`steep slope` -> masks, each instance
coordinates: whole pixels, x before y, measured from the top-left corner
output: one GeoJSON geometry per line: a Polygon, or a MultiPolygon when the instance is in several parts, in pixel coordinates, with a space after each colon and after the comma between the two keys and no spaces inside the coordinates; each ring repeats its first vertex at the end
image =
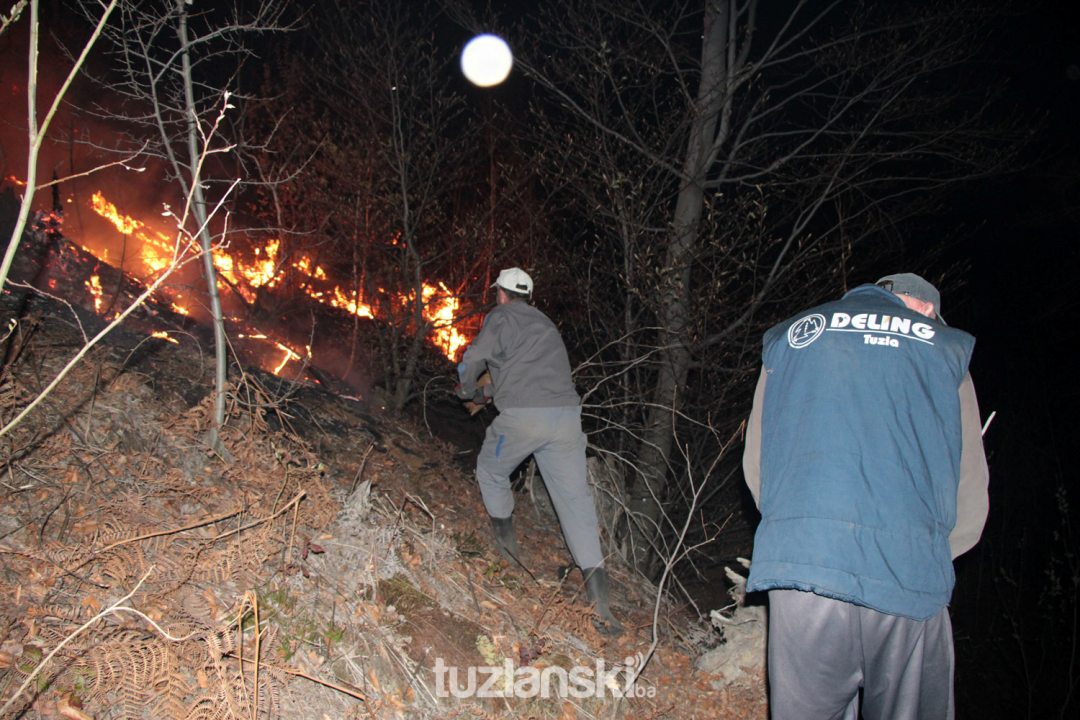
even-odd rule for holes
{"type": "MultiPolygon", "coordinates": [[[[0,705],[0,717],[137,718],[582,717],[765,718],[760,667],[735,686],[695,669],[692,661],[717,639],[664,601],[657,615],[658,649],[639,678],[633,676],[652,643],[655,598],[649,585],[614,566],[614,608],[629,629],[617,640],[606,640],[592,628],[579,574],[556,580],[568,557],[537,477],[521,488],[518,516],[526,567],[510,567],[493,552],[466,450],[435,438],[425,422],[385,416],[375,405],[236,367],[224,440],[234,459],[230,465],[206,454],[201,441],[210,413],[210,367],[194,339],[177,344],[120,329],[91,351],[57,390],[0,440],[0,705]],[[497,697],[477,697],[485,680],[496,692],[497,697]]],[[[94,313],[21,290],[3,297],[2,318],[17,320],[4,341],[5,360],[0,381],[0,420],[5,424],[33,400],[100,324],[94,313]]],[[[469,435],[467,414],[455,420],[469,435]]]]}

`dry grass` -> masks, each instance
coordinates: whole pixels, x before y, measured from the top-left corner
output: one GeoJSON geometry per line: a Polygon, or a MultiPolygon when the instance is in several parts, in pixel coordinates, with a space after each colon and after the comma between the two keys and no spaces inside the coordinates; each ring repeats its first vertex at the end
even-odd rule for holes
{"type": "MultiPolygon", "coordinates": [[[[576,576],[558,582],[555,569],[567,561],[555,523],[543,513],[520,513],[528,573],[499,561],[488,545],[482,506],[470,475],[450,462],[456,452],[404,423],[369,415],[354,402],[315,393],[283,403],[248,375],[229,391],[229,423],[222,436],[234,460],[228,466],[202,449],[211,408],[209,397],[189,405],[192,382],[200,379],[195,349],[143,345],[141,361],[120,347],[102,347],[33,415],[0,442],[0,703],[10,703],[2,718],[404,718],[614,718],[765,717],[761,696],[737,697],[693,673],[678,613],[666,613],[665,644],[641,680],[657,691],[652,698],[463,699],[440,697],[432,670],[436,657],[457,668],[510,660],[513,667],[613,666],[648,646],[651,599],[648,585],[613,567],[616,610],[627,620],[628,633],[614,642],[596,634],[576,576]],[[128,594],[123,611],[110,609],[128,594]]],[[[32,398],[81,336],[61,318],[44,314],[33,330],[14,339],[0,378],[0,420],[10,417],[32,398]]]]}

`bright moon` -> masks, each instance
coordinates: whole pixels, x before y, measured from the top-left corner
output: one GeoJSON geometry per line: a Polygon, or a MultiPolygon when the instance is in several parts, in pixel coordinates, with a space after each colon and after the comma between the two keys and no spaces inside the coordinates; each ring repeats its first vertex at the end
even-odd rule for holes
{"type": "Polygon", "coordinates": [[[461,69],[467,80],[480,87],[489,87],[499,84],[509,75],[513,62],[513,57],[510,49],[506,42],[497,36],[490,34],[483,34],[475,37],[466,44],[461,55],[461,69]]]}

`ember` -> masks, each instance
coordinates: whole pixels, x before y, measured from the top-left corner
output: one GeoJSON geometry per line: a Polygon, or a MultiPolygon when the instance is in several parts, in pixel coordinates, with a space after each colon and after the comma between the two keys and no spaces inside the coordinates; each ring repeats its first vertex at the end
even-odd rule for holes
{"type": "Polygon", "coordinates": [[[174,344],[179,344],[179,341],[171,337],[167,331],[155,331],[151,333],[151,337],[162,339],[174,344]]]}
{"type": "Polygon", "coordinates": [[[94,300],[94,311],[100,314],[103,308],[103,294],[99,275],[93,275],[86,282],[86,286],[94,300]]]}

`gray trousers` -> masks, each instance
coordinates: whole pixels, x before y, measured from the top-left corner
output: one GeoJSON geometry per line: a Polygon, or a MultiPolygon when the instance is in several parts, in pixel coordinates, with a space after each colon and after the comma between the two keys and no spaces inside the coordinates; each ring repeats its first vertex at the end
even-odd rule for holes
{"type": "Polygon", "coordinates": [[[558,516],[567,545],[577,565],[583,569],[603,566],[595,504],[587,480],[585,449],[586,439],[581,427],[581,410],[579,406],[545,408],[513,408],[502,411],[487,429],[484,442],[477,460],[476,474],[486,509],[492,517],[505,518],[511,515],[515,505],[509,476],[517,466],[530,455],[534,456],[558,516]]]}
{"type": "Polygon", "coordinates": [[[953,676],[954,660],[951,623],[946,607],[930,620],[918,621],[797,590],[770,590],[769,597],[768,660],[771,720],[857,720],[859,711],[859,689],[863,689],[862,714],[865,720],[951,720],[954,716],[953,676]]]}

